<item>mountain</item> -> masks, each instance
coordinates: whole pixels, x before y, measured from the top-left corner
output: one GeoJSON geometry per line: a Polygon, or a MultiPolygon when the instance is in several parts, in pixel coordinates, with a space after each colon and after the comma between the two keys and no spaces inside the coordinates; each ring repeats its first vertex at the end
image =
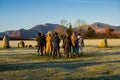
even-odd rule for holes
{"type": "Polygon", "coordinates": [[[17,30],[15,31],[13,31],[10,35],[9,33],[9,37],[16,38],[20,38],[21,37],[21,33],[17,30]]]}
{"type": "Polygon", "coordinates": [[[41,29],[43,33],[47,33],[49,29],[50,30],[55,28],[60,25],[58,24],[53,24],[47,23],[45,24],[37,25],[34,27],[33,27],[30,29],[28,30],[34,30],[41,31],[41,29]]]}
{"type": "Polygon", "coordinates": [[[103,33],[106,27],[107,28],[113,28],[115,32],[116,31],[120,31],[120,26],[113,26],[108,24],[97,22],[94,23],[90,25],[96,32],[98,32],[103,33]]]}
{"type": "Polygon", "coordinates": [[[120,26],[113,26],[108,24],[97,22],[95,22],[95,23],[87,25],[86,24],[80,27],[73,28],[75,29],[73,30],[77,32],[80,33],[78,32],[82,33],[86,33],[88,28],[88,27],[92,27],[95,31],[97,33],[105,33],[105,29],[107,28],[111,28],[114,29],[114,33],[120,33],[120,26]]]}
{"type": "Polygon", "coordinates": [[[113,28],[115,27],[108,24],[98,22],[94,22],[96,23],[91,24],[92,27],[97,29],[98,28],[107,28],[108,27],[113,28]]]}
{"type": "Polygon", "coordinates": [[[116,26],[115,29],[116,31],[120,31],[120,26],[116,26]]]}
{"type": "Polygon", "coordinates": [[[1,31],[0,36],[0,37],[4,37],[2,36],[7,35],[11,38],[17,39],[21,39],[22,37],[22,39],[26,38],[24,39],[29,38],[35,38],[38,32],[40,32],[40,31],[45,34],[50,30],[57,29],[55,28],[62,26],[58,24],[45,23],[47,24],[45,24],[37,25],[27,30],[23,29],[17,30],[6,31],[2,33],[1,31]]]}
{"type": "Polygon", "coordinates": [[[59,36],[61,36],[65,33],[66,27],[61,25],[60,25],[55,28],[49,31],[53,32],[51,33],[54,34],[56,32],[58,32],[59,36]]]}
{"type": "MultiPolygon", "coordinates": [[[[53,34],[56,30],[60,35],[61,35],[65,33],[66,27],[62,26],[63,25],[55,24],[47,23],[45,24],[37,25],[27,30],[26,29],[14,30],[6,31],[4,32],[0,32],[0,38],[1,40],[3,36],[6,35],[7,35],[11,38],[18,39],[22,39],[35,38],[38,32],[40,32],[40,31],[45,34],[49,31],[52,31],[53,34]]],[[[91,27],[98,33],[104,33],[105,29],[105,28],[110,27],[108,28],[112,28],[116,31],[114,32],[119,32],[120,34],[120,26],[113,26],[108,24],[97,22],[94,23],[89,25],[84,25],[83,27],[79,27],[78,29],[78,27],[74,28],[74,31],[78,32],[82,32],[85,33],[86,32],[88,27],[90,26],[91,27]]]]}
{"type": "Polygon", "coordinates": [[[10,31],[0,32],[0,38],[1,40],[4,36],[5,35],[9,35],[13,32],[15,31],[12,30],[8,30],[10,31]]]}

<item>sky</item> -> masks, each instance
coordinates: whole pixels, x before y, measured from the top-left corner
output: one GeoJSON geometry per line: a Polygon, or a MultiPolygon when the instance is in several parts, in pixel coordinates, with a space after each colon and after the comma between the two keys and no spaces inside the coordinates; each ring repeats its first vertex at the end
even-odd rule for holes
{"type": "Polygon", "coordinates": [[[77,21],[75,20],[81,19],[85,20],[87,24],[91,24],[95,22],[99,22],[106,23],[111,25],[120,26],[120,0],[0,0],[0,32],[2,32],[8,30],[17,30],[22,28],[27,29],[29,29],[35,26],[36,25],[43,24],[47,23],[60,24],[60,20],[64,19],[73,24],[77,21]]]}

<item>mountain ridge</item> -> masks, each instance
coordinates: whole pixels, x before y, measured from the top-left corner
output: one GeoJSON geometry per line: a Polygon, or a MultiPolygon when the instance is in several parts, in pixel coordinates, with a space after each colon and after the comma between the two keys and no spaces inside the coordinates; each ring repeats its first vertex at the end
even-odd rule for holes
{"type": "MultiPolygon", "coordinates": [[[[2,36],[7,35],[11,38],[35,38],[38,32],[40,32],[40,31],[45,34],[49,31],[54,31],[52,32],[56,31],[60,33],[63,32],[64,34],[65,30],[66,27],[59,24],[45,23],[46,24],[42,24],[31,27],[33,28],[27,29],[22,29],[24,28],[17,30],[13,30],[2,32],[0,32],[0,37],[4,37],[2,36]]],[[[99,32],[103,33],[105,28],[110,27],[108,28],[113,28],[114,30],[120,32],[120,26],[115,26],[104,23],[99,22],[95,22],[95,23],[89,25],[85,27],[84,26],[84,30],[87,30],[87,27],[90,26],[98,33],[101,33],[99,32]]]]}

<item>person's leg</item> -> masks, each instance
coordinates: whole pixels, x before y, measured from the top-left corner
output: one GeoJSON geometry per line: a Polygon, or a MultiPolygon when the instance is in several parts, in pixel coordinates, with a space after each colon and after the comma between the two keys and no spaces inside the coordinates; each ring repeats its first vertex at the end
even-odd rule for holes
{"type": "Polygon", "coordinates": [[[71,52],[72,50],[71,55],[73,57],[74,57],[75,49],[73,46],[71,52]]]}
{"type": "Polygon", "coordinates": [[[40,48],[41,56],[43,56],[43,46],[41,44],[40,48]]]}
{"type": "Polygon", "coordinates": [[[52,57],[51,56],[50,46],[48,49],[48,57],[52,57]]]}
{"type": "Polygon", "coordinates": [[[39,52],[39,47],[38,45],[37,52],[38,54],[39,52]]]}
{"type": "Polygon", "coordinates": [[[37,49],[38,55],[39,57],[40,53],[40,46],[38,44],[38,51],[37,49]]]}
{"type": "Polygon", "coordinates": [[[42,57],[44,54],[44,44],[41,49],[42,57]]]}
{"type": "Polygon", "coordinates": [[[72,58],[72,54],[71,47],[68,49],[69,51],[68,50],[69,58],[72,58]]]}
{"type": "Polygon", "coordinates": [[[57,52],[58,58],[60,58],[61,57],[59,48],[58,47],[57,52]]]}
{"type": "Polygon", "coordinates": [[[56,48],[55,53],[55,57],[57,58],[58,57],[57,53],[58,55],[57,50],[56,48]]]}
{"type": "Polygon", "coordinates": [[[83,55],[83,47],[80,47],[81,51],[81,55],[83,55]]]}
{"type": "Polygon", "coordinates": [[[45,44],[44,49],[45,57],[47,55],[46,52],[46,46],[45,44]]]}
{"type": "Polygon", "coordinates": [[[79,46],[77,46],[75,47],[76,57],[80,56],[79,55],[79,46]]]}
{"type": "Polygon", "coordinates": [[[67,48],[66,52],[66,56],[68,59],[69,55],[69,52],[67,48]]]}
{"type": "Polygon", "coordinates": [[[52,56],[54,59],[56,51],[56,50],[54,48],[52,56]]]}

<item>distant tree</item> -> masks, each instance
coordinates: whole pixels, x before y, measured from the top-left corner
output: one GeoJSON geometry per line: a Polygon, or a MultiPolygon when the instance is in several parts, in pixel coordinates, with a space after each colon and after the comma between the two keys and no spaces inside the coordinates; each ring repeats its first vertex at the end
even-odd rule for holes
{"type": "Polygon", "coordinates": [[[64,19],[63,18],[60,22],[61,25],[66,26],[68,25],[68,21],[64,19]]]}
{"type": "Polygon", "coordinates": [[[95,38],[95,30],[89,26],[87,31],[84,35],[85,38],[95,38]]]}
{"type": "Polygon", "coordinates": [[[70,23],[68,28],[66,29],[66,33],[70,34],[68,35],[71,36],[72,35],[73,29],[71,23],[70,23]]]}
{"type": "Polygon", "coordinates": [[[108,38],[114,31],[114,29],[112,28],[105,28],[105,33],[107,36],[108,38]]]}
{"type": "Polygon", "coordinates": [[[75,26],[75,27],[79,27],[78,28],[86,24],[86,21],[82,19],[78,19],[77,21],[76,19],[75,26]]]}

